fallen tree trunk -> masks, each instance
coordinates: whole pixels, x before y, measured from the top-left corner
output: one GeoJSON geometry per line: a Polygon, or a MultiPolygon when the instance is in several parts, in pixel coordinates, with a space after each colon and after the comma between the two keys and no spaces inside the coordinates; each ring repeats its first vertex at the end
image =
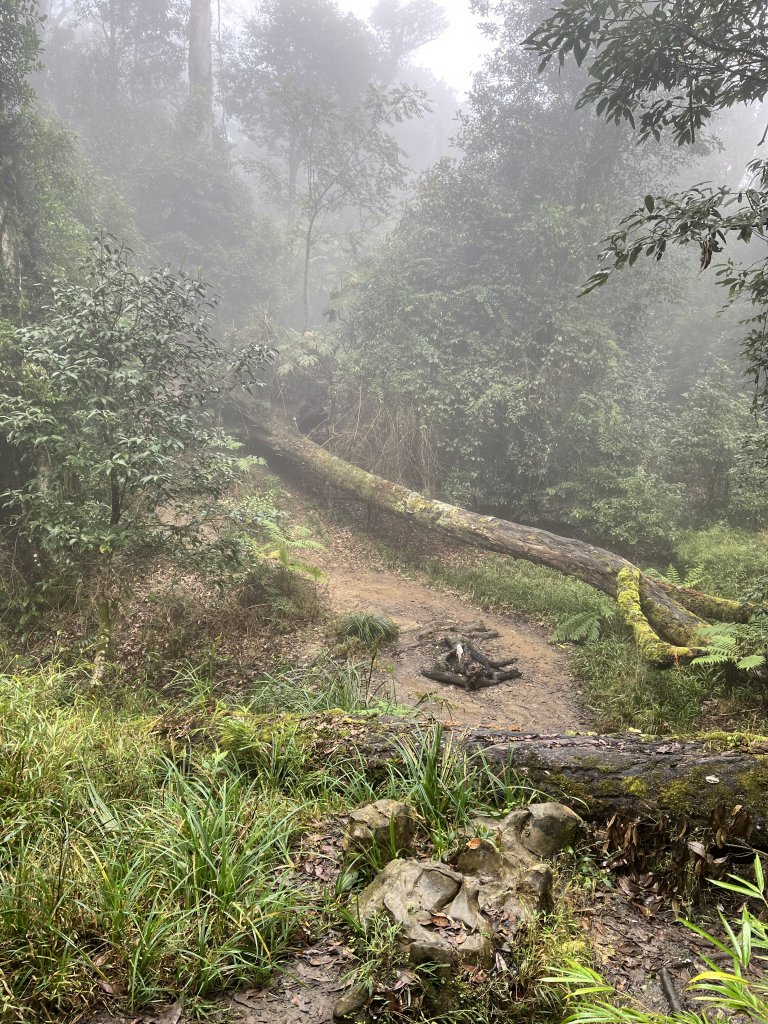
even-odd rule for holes
{"type": "Polygon", "coordinates": [[[649,739],[628,735],[540,736],[479,730],[460,738],[461,748],[481,754],[497,773],[514,771],[547,794],[567,800],[584,816],[603,819],[615,813],[623,815],[666,814],[672,817],[683,816],[700,825],[709,825],[719,808],[728,813],[739,806],[748,812],[752,823],[752,841],[764,849],[768,844],[768,740],[756,739],[739,747],[725,746],[723,740],[733,740],[733,736],[680,741],[672,739],[649,739]]]}
{"type": "Polygon", "coordinates": [[[706,620],[734,622],[747,621],[754,607],[653,579],[622,557],[605,549],[538,529],[465,510],[424,496],[339,459],[309,439],[280,424],[272,423],[262,438],[265,448],[307,469],[325,481],[372,504],[428,528],[437,530],[463,543],[538,563],[579,579],[614,598],[643,655],[654,664],[667,665],[692,658],[697,652],[697,632],[706,620]]]}
{"type": "MultiPolygon", "coordinates": [[[[699,827],[721,827],[731,817],[739,819],[741,835],[748,814],[752,844],[768,850],[768,738],[752,737],[734,746],[735,735],[704,735],[692,740],[655,739],[634,735],[546,735],[484,729],[462,732],[444,727],[442,739],[444,753],[449,743],[453,750],[482,758],[493,775],[507,784],[514,776],[549,797],[562,800],[590,821],[604,822],[614,816],[657,819],[665,815],[674,821],[682,818],[699,827]]],[[[414,722],[384,719],[357,723],[350,718],[343,745],[339,743],[339,722],[313,723],[312,734],[327,761],[336,756],[348,757],[351,745],[372,773],[400,763],[406,747],[419,749],[420,739],[414,743],[414,722]]]]}

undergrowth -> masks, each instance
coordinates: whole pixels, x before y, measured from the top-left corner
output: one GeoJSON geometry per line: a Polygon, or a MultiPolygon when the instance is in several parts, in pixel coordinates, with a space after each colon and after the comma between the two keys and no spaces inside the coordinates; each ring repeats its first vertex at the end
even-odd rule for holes
{"type": "Polygon", "coordinates": [[[284,874],[300,807],[283,793],[265,794],[214,749],[197,752],[192,774],[156,731],[157,718],[80,693],[76,676],[52,671],[0,677],[0,948],[0,1017],[4,1020],[42,1020],[77,1011],[99,991],[119,993],[131,1008],[172,993],[205,994],[237,982],[265,977],[294,932],[301,899],[284,874]]]}
{"type": "Polygon", "coordinates": [[[704,967],[686,986],[686,997],[697,1005],[697,1013],[680,1008],[667,1013],[650,1011],[609,986],[595,970],[575,962],[554,972],[545,982],[566,991],[571,1010],[566,1024],[706,1024],[728,1020],[738,1020],[764,1024],[768,1021],[768,987],[763,968],[768,950],[768,929],[764,919],[768,904],[765,881],[760,860],[757,856],[754,862],[755,882],[731,874],[728,881],[713,880],[714,885],[738,894],[744,900],[740,915],[731,920],[720,910],[721,939],[691,922],[684,923],[705,942],[705,951],[701,956],[704,967]]]}
{"type": "Polygon", "coordinates": [[[625,728],[637,728],[649,733],[680,732],[695,731],[701,715],[702,703],[712,691],[712,685],[703,673],[684,668],[659,669],[650,664],[640,653],[629,637],[622,630],[575,649],[573,656],[574,671],[584,684],[584,699],[600,731],[613,731],[625,728]]]}
{"type": "MultiPolygon", "coordinates": [[[[505,810],[532,796],[515,778],[499,779],[479,760],[442,745],[440,729],[425,729],[402,741],[399,763],[374,773],[346,737],[352,718],[382,705],[367,689],[364,671],[328,661],[263,677],[237,703],[218,697],[210,666],[186,667],[166,690],[91,687],[86,671],[48,669],[0,675],[0,1019],[8,1023],[74,1019],[107,994],[130,1012],[151,1003],[208,997],[228,988],[261,984],[295,944],[318,926],[344,922],[345,890],[331,906],[319,907],[294,872],[295,840],[311,821],[385,796],[412,801],[423,816],[437,850],[446,849],[472,811],[505,810]]],[[[347,873],[347,885],[361,885],[368,876],[362,871],[347,873]]]]}
{"type": "Polygon", "coordinates": [[[335,627],[337,636],[343,640],[356,640],[369,649],[376,649],[385,644],[395,642],[399,635],[399,629],[397,625],[391,618],[380,612],[370,610],[363,612],[349,612],[342,616],[337,622],[335,627]]]}

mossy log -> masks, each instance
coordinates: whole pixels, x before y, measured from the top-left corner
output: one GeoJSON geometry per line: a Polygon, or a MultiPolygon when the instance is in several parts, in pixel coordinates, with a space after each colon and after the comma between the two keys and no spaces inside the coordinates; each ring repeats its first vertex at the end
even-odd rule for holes
{"type": "MultiPolygon", "coordinates": [[[[705,734],[693,739],[655,739],[632,734],[614,735],[545,735],[483,729],[466,732],[446,731],[454,748],[483,758],[495,775],[507,779],[512,772],[549,797],[563,800],[585,818],[602,823],[612,816],[684,819],[699,827],[709,827],[716,816],[727,817],[736,807],[747,811],[752,825],[751,843],[762,849],[768,849],[768,738],[742,734],[705,734]]],[[[398,761],[402,740],[412,743],[414,724],[406,721],[382,720],[356,724],[349,729],[349,742],[375,773],[376,766],[398,761]]],[[[330,733],[338,749],[338,722],[330,733]]]]}
{"type": "Polygon", "coordinates": [[[752,842],[764,849],[768,847],[768,738],[713,735],[688,740],[652,739],[631,735],[540,736],[480,731],[465,736],[460,743],[467,750],[483,753],[484,758],[502,773],[513,769],[550,796],[567,799],[581,815],[601,819],[614,814],[684,817],[699,825],[709,825],[718,806],[728,812],[739,805],[749,813],[753,827],[752,842]]]}
{"type": "Polygon", "coordinates": [[[345,461],[282,424],[272,423],[261,439],[266,448],[350,494],[429,529],[436,530],[466,544],[541,564],[579,579],[614,598],[631,629],[641,653],[652,663],[667,665],[692,658],[697,652],[697,633],[706,620],[734,622],[747,621],[753,609],[749,605],[716,597],[650,577],[622,556],[583,541],[560,536],[547,531],[480,514],[428,498],[401,485],[386,480],[345,461]]]}

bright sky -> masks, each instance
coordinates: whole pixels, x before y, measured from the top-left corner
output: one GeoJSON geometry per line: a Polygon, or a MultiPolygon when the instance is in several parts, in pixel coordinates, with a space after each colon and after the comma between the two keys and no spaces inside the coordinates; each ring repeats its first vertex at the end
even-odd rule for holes
{"type": "MultiPolygon", "coordinates": [[[[483,56],[489,49],[489,43],[477,27],[476,17],[470,11],[469,0],[440,0],[451,25],[440,38],[422,48],[414,56],[414,62],[428,67],[439,78],[443,78],[457,93],[465,94],[470,87],[472,74],[479,69],[483,56]]],[[[339,7],[365,19],[374,5],[374,0],[337,0],[339,7]]]]}

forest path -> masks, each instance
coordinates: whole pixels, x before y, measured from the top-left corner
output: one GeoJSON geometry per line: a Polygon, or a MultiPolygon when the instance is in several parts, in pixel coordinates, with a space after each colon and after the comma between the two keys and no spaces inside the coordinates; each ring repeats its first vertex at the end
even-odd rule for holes
{"type": "Polygon", "coordinates": [[[416,706],[441,722],[462,726],[550,733],[588,729],[588,720],[579,705],[579,685],[571,671],[568,651],[547,642],[552,630],[514,614],[484,610],[465,595],[432,586],[412,574],[392,567],[375,549],[375,540],[385,541],[391,548],[406,539],[410,551],[449,559],[477,560],[477,553],[460,545],[438,544],[420,532],[379,515],[370,524],[358,505],[336,496],[332,507],[322,509],[291,481],[281,481],[290,496],[291,517],[315,525],[324,545],[323,551],[300,552],[302,559],[323,571],[321,586],[335,615],[366,610],[379,610],[394,620],[401,631],[398,642],[383,649],[374,678],[386,693],[388,688],[398,705],[416,706]],[[473,692],[429,680],[420,674],[421,667],[430,667],[439,652],[442,635],[480,622],[499,635],[498,639],[477,641],[481,651],[494,660],[514,657],[522,678],[473,692]]]}

